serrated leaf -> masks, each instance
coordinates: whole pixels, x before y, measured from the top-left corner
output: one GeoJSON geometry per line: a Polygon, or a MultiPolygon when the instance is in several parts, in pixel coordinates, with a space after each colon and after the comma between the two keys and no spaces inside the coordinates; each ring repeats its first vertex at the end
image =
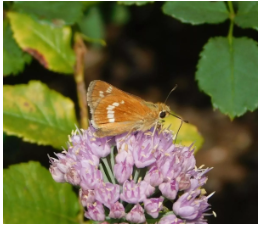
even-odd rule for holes
{"type": "Polygon", "coordinates": [[[232,44],[230,44],[227,38],[220,37],[210,39],[203,49],[200,55],[201,57],[197,66],[196,79],[198,81],[200,89],[202,90],[210,96],[214,107],[220,109],[221,112],[228,115],[232,118],[243,115],[248,110],[252,111],[257,108],[258,96],[258,51],[256,42],[247,38],[233,38],[232,44]]]}
{"type": "Polygon", "coordinates": [[[4,76],[12,74],[14,75],[20,72],[24,69],[25,64],[27,64],[31,62],[31,56],[21,50],[15,41],[13,37],[13,34],[11,30],[10,26],[7,21],[4,21],[3,26],[3,72],[4,76]]]}
{"type": "Polygon", "coordinates": [[[3,129],[7,134],[22,137],[25,141],[45,145],[51,145],[56,148],[60,148],[66,145],[67,137],[75,127],[77,123],[74,110],[74,104],[70,99],[63,96],[55,91],[51,90],[44,84],[38,81],[32,81],[27,85],[4,85],[3,90],[3,129]]]}
{"type": "Polygon", "coordinates": [[[229,18],[229,15],[224,2],[220,1],[219,2],[197,1],[168,1],[163,5],[162,9],[164,13],[165,14],[173,17],[179,20],[184,23],[190,23],[194,25],[206,23],[220,23],[224,21],[229,18]]]}
{"type": "Polygon", "coordinates": [[[118,1],[118,4],[121,4],[129,6],[134,5],[141,6],[151,3],[155,2],[153,1],[118,1]]]}
{"type": "Polygon", "coordinates": [[[238,4],[238,11],[236,17],[235,15],[235,20],[234,20],[237,25],[243,28],[253,28],[257,30],[258,28],[258,1],[239,1],[238,4]]]}
{"type": "Polygon", "coordinates": [[[82,12],[83,6],[83,4],[79,1],[15,1],[14,4],[14,10],[18,11],[19,12],[27,14],[38,20],[42,20],[47,21],[51,23],[63,25],[66,24],[71,25],[78,21],[83,14],[82,12]]]}
{"type": "Polygon", "coordinates": [[[65,73],[73,73],[73,67],[75,63],[75,56],[73,51],[70,45],[71,37],[71,28],[69,27],[55,28],[47,24],[42,24],[37,22],[30,17],[24,14],[9,12],[8,15],[14,35],[15,40],[23,50],[29,53],[37,59],[42,65],[48,69],[56,72],[65,73]]]}
{"type": "Polygon", "coordinates": [[[103,45],[107,45],[106,44],[104,40],[105,33],[104,29],[104,23],[101,14],[100,10],[97,7],[93,6],[95,7],[91,7],[86,14],[82,18],[78,23],[80,29],[86,41],[94,42],[95,43],[99,43],[103,45]]]}
{"type": "Polygon", "coordinates": [[[55,224],[62,223],[80,223],[77,219],[77,215],[79,211],[79,206],[77,198],[75,194],[72,190],[72,185],[57,183],[52,179],[50,172],[43,167],[37,162],[30,162],[10,166],[10,169],[4,169],[3,176],[3,219],[4,223],[13,224],[47,224],[51,223],[55,224]]]}
{"type": "Polygon", "coordinates": [[[196,153],[201,147],[204,141],[203,137],[202,137],[197,129],[197,127],[189,123],[183,123],[181,127],[182,128],[180,128],[181,120],[171,115],[167,117],[166,116],[164,124],[164,128],[168,128],[174,132],[175,135],[180,127],[179,132],[177,136],[176,144],[180,144],[185,146],[189,146],[192,144],[194,144],[195,150],[196,153]]]}

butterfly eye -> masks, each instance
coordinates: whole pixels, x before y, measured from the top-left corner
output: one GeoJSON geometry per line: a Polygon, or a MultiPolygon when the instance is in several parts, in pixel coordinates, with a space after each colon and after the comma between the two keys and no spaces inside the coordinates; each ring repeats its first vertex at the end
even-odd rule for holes
{"type": "Polygon", "coordinates": [[[165,111],[161,111],[159,115],[160,118],[164,118],[166,116],[166,112],[165,111]]]}

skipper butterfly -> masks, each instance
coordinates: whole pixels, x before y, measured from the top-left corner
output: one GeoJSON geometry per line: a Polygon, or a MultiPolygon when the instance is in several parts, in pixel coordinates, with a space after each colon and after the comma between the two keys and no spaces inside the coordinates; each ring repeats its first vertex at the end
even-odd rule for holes
{"type": "MultiPolygon", "coordinates": [[[[136,96],[127,93],[103,81],[95,80],[90,83],[87,94],[87,99],[91,114],[92,114],[91,122],[95,129],[97,129],[96,133],[96,137],[113,136],[127,132],[138,131],[146,131],[150,129],[154,126],[160,125],[165,117],[166,117],[170,114],[170,108],[163,103],[156,103],[148,102],[136,96]]],[[[173,115],[178,118],[180,117],[173,115]]]]}

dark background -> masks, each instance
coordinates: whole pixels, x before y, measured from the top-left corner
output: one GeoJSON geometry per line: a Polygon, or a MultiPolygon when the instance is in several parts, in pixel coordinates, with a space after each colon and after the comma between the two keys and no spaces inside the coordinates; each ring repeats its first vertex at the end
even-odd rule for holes
{"type": "MultiPolygon", "coordinates": [[[[106,22],[106,35],[107,47],[99,48],[88,45],[88,53],[86,57],[86,86],[94,79],[104,80],[121,89],[139,96],[146,100],[156,102],[163,102],[171,89],[178,83],[178,89],[173,92],[169,98],[167,103],[173,110],[191,123],[197,126],[205,141],[203,146],[196,156],[198,166],[203,164],[207,167],[215,167],[208,175],[209,179],[205,188],[208,193],[217,192],[209,201],[213,209],[217,214],[217,218],[209,217],[208,223],[258,223],[258,163],[257,140],[258,122],[257,111],[247,113],[243,116],[232,121],[217,110],[213,110],[209,96],[201,92],[195,80],[196,67],[200,52],[210,37],[227,36],[229,27],[229,21],[216,25],[202,25],[194,26],[182,23],[162,13],[161,8],[162,3],[158,2],[141,7],[133,6],[129,7],[131,17],[126,25],[121,26],[106,22]]],[[[34,59],[32,64],[26,67],[23,73],[18,76],[11,76],[4,78],[4,84],[10,84],[27,83],[31,80],[40,80],[45,83],[51,88],[57,90],[77,103],[76,86],[72,76],[56,74],[45,69],[34,59]]],[[[31,160],[40,161],[42,165],[49,167],[48,153],[52,155],[56,150],[48,146],[39,146],[24,142],[18,138],[4,135],[4,167],[13,164],[31,160]]],[[[246,36],[257,40],[257,31],[250,29],[241,29],[235,26],[234,31],[234,37],[246,36]]],[[[109,3],[103,4],[104,20],[106,20],[106,7],[109,7],[109,3]]]]}

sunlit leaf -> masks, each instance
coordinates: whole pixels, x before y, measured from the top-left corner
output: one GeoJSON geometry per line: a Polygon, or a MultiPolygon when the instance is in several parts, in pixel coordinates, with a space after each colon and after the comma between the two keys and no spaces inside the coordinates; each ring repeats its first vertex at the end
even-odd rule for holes
{"type": "Polygon", "coordinates": [[[60,148],[66,144],[68,134],[75,128],[76,120],[73,102],[70,99],[63,96],[55,91],[51,90],[45,85],[37,81],[32,81],[27,85],[4,85],[3,90],[3,129],[7,134],[21,137],[26,141],[44,145],[51,145],[56,148],[60,148]]]}
{"type": "Polygon", "coordinates": [[[4,169],[3,174],[3,219],[4,223],[11,224],[47,224],[51,223],[55,224],[62,223],[79,223],[77,217],[79,210],[79,204],[76,195],[72,190],[72,186],[66,183],[65,184],[57,183],[53,180],[49,171],[36,162],[30,162],[14,165],[13,165],[8,169],[4,169]]]}
{"type": "Polygon", "coordinates": [[[200,55],[201,57],[198,64],[198,69],[196,73],[196,78],[198,82],[200,89],[210,96],[214,107],[220,109],[221,112],[228,115],[232,118],[243,115],[248,110],[252,111],[257,108],[258,100],[258,50],[256,41],[246,38],[233,38],[232,44],[230,44],[227,38],[220,37],[210,39],[203,49],[200,55]]]}
{"type": "Polygon", "coordinates": [[[215,2],[201,1],[168,1],[166,2],[165,2],[162,8],[163,12],[167,15],[171,16],[179,20],[184,23],[190,23],[194,25],[206,23],[220,23],[224,21],[229,18],[229,15],[224,2],[220,1],[215,2]]]}
{"type": "Polygon", "coordinates": [[[75,63],[75,56],[73,51],[70,45],[71,39],[71,28],[69,27],[55,28],[50,25],[46,24],[42,24],[37,22],[27,15],[18,13],[10,12],[8,15],[14,35],[15,40],[23,50],[29,53],[37,59],[42,65],[48,69],[56,72],[67,73],[73,73],[73,67],[75,63]]]}
{"type": "Polygon", "coordinates": [[[13,37],[13,34],[11,30],[10,25],[6,22],[8,21],[4,21],[3,26],[3,72],[4,76],[12,74],[14,75],[22,71],[23,70],[26,63],[30,63],[31,59],[31,56],[21,50],[15,41],[13,37]]]}
{"type": "Polygon", "coordinates": [[[164,124],[164,128],[168,128],[170,125],[170,130],[172,130],[175,135],[179,129],[179,132],[177,136],[176,144],[180,144],[182,145],[189,146],[192,144],[193,144],[195,148],[195,152],[197,152],[201,147],[204,141],[203,137],[200,134],[197,129],[197,127],[189,123],[183,123],[180,129],[181,122],[180,119],[170,115],[171,116],[166,117],[165,120],[164,124]]]}

